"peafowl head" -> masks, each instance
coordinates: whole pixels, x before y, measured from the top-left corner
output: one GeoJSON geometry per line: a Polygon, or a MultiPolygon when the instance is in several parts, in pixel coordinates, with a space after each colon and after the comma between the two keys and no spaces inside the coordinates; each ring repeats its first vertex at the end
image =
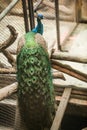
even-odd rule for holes
{"type": "Polygon", "coordinates": [[[37,20],[39,20],[43,19],[43,15],[41,14],[37,14],[37,20]]]}
{"type": "Polygon", "coordinates": [[[41,21],[43,19],[43,15],[41,14],[37,14],[37,25],[33,30],[32,28],[32,32],[39,33],[42,35],[43,33],[43,25],[41,21]]]}

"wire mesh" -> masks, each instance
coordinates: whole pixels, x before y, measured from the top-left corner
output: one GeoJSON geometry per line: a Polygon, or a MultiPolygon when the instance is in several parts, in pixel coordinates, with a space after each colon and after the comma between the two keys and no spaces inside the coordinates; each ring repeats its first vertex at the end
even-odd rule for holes
{"type": "MultiPolygon", "coordinates": [[[[25,26],[24,19],[23,15],[24,15],[22,7],[22,1],[20,0],[19,1],[14,7],[0,22],[0,44],[2,44],[10,37],[11,33],[7,27],[8,24],[14,27],[16,31],[18,34],[17,38],[13,44],[7,48],[5,49],[8,50],[11,54],[16,60],[16,54],[18,41],[21,36],[25,33],[25,26]]],[[[13,130],[14,126],[15,117],[16,103],[16,94],[15,94],[11,96],[6,98],[1,101],[0,102],[0,129],[13,130]]],[[[55,12],[52,8],[50,11],[50,7],[42,4],[40,8],[39,10],[38,8],[38,13],[41,13],[46,16],[45,17],[43,21],[42,21],[44,25],[44,36],[48,43],[50,36],[49,31],[51,31],[52,35],[56,35],[55,22],[55,12]],[[51,13],[54,15],[52,19],[50,19],[51,13]],[[52,33],[52,29],[54,28],[54,30],[52,33]],[[50,23],[50,27],[49,25],[50,23]]],[[[16,75],[14,72],[13,74],[9,73],[0,73],[0,88],[2,88],[15,82],[16,80],[16,75]]],[[[0,68],[4,69],[4,68],[8,69],[13,67],[8,61],[8,59],[4,55],[2,51],[0,54],[0,68]]],[[[1,0],[0,3],[1,7],[0,5],[0,13],[2,13],[5,8],[13,1],[10,0],[6,2],[5,0],[1,0]]],[[[38,1],[38,0],[33,2],[35,7],[38,1]]],[[[37,24],[36,17],[35,18],[35,24],[37,24]]],[[[27,11],[28,9],[28,2],[27,4],[27,11]]],[[[50,2],[49,0],[46,2],[50,2]]],[[[29,23],[29,18],[28,20],[29,23]]],[[[29,17],[29,13],[28,16],[29,17]]]]}
{"type": "MultiPolygon", "coordinates": [[[[21,36],[25,33],[25,28],[24,23],[23,12],[21,0],[19,0],[19,2],[15,5],[13,9],[11,9],[9,13],[0,21],[0,45],[2,44],[10,37],[11,33],[7,27],[7,25],[9,25],[13,26],[18,34],[17,38],[13,44],[6,49],[7,50],[11,53],[11,54],[16,60],[16,54],[18,41],[21,36]],[[15,54],[12,54],[13,53],[15,54]]],[[[1,102],[0,100],[0,130],[13,130],[15,117],[16,101],[16,94],[13,94],[13,95],[7,98],[2,100],[1,102]]],[[[11,74],[11,73],[6,74],[0,73],[0,88],[2,88],[15,82],[16,80],[16,75],[15,73],[11,74]]],[[[8,61],[8,59],[3,55],[4,54],[0,52],[0,68],[4,69],[5,68],[9,70],[12,66],[8,61]]],[[[13,0],[4,1],[6,0],[0,0],[0,13],[2,13],[8,6],[12,1],[13,0]]]]}
{"type": "MultiPolygon", "coordinates": [[[[0,45],[4,43],[9,37],[11,35],[9,30],[7,27],[8,24],[13,26],[18,34],[17,38],[13,44],[6,49],[12,54],[12,56],[16,59],[17,46],[19,38],[25,33],[25,25],[24,21],[22,5],[22,1],[20,0],[19,0],[17,4],[13,8],[0,22],[0,45]]],[[[42,13],[44,16],[44,20],[42,21],[44,26],[44,35],[43,35],[48,44],[48,48],[50,48],[50,47],[55,40],[56,38],[56,30],[55,13],[55,7],[54,0],[44,0],[40,5],[38,8],[38,13],[42,13]]],[[[16,94],[15,94],[1,101],[0,102],[0,129],[7,130],[12,130],[14,126],[15,115],[16,103],[16,94]],[[5,127],[6,125],[6,129],[5,127]]],[[[74,5],[75,3],[71,2],[74,0],[69,1],[69,0],[61,0],[59,1],[60,5],[60,20],[67,20],[74,21],[74,13],[72,12],[74,9],[74,5]],[[71,3],[72,5],[72,10],[71,7],[71,3]]],[[[6,74],[0,73],[0,88],[4,87],[11,84],[16,81],[16,75],[15,73],[11,74],[11,73],[6,74]]],[[[4,56],[2,52],[0,52],[0,68],[4,69],[4,68],[8,69],[12,67],[12,66],[8,61],[8,59],[4,56]]],[[[0,0],[0,13],[2,13],[5,8],[13,1],[11,0],[0,0]]],[[[33,0],[34,6],[35,8],[39,0],[33,0]]],[[[83,1],[82,14],[84,14],[84,3],[83,1]]],[[[87,18],[87,14],[85,14],[86,20],[87,18]]],[[[35,20],[35,25],[36,23],[36,19],[34,16],[35,20]]],[[[27,5],[27,10],[28,8],[28,3],[27,5]]]]}

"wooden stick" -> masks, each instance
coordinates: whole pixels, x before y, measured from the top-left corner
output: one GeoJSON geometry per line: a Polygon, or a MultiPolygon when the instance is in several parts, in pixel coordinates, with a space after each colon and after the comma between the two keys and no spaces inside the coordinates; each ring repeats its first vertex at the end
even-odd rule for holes
{"type": "MultiPolygon", "coordinates": [[[[73,88],[71,87],[73,86],[69,86],[72,88],[72,91],[71,95],[78,95],[82,96],[82,95],[86,96],[87,99],[87,89],[81,89],[77,88],[79,89],[75,88],[73,88]]],[[[61,95],[62,94],[65,87],[62,88],[61,86],[54,86],[54,89],[58,96],[60,91],[61,95]]],[[[69,87],[68,86],[68,88],[69,88],[69,87]]]]}
{"type": "MultiPolygon", "coordinates": [[[[84,90],[79,90],[73,89],[72,92],[72,94],[76,95],[74,94],[81,95],[87,96],[87,90],[82,89],[84,90]]],[[[87,98],[87,97],[86,96],[86,98],[87,98]]]]}
{"type": "Polygon", "coordinates": [[[15,68],[0,68],[0,74],[15,74],[16,72],[15,68]]]}
{"type": "Polygon", "coordinates": [[[8,50],[3,50],[2,52],[6,57],[7,58],[9,63],[13,66],[16,66],[16,60],[15,59],[8,50]]]}
{"type": "Polygon", "coordinates": [[[0,90],[0,101],[11,95],[11,94],[16,92],[17,90],[18,83],[16,82],[12,84],[5,87],[1,89],[0,90]]]}
{"type": "Polygon", "coordinates": [[[74,18],[75,16],[75,20],[78,24],[81,20],[81,19],[82,13],[81,15],[82,11],[81,12],[82,4],[82,0],[75,0],[75,11],[74,18]]]}
{"type": "MultiPolygon", "coordinates": [[[[86,100],[87,100],[87,94],[86,96],[84,95],[73,94],[72,93],[70,97],[75,99],[86,100]]],[[[55,95],[58,96],[62,96],[62,92],[55,92],[55,95]]]]}
{"type": "Polygon", "coordinates": [[[16,75],[14,74],[0,74],[0,88],[4,87],[17,81],[16,79],[16,75]]]}
{"type": "Polygon", "coordinates": [[[12,49],[8,48],[9,53],[11,53],[13,55],[17,55],[17,50],[16,49],[12,49]]]}
{"type": "MultiPolygon", "coordinates": [[[[70,98],[69,101],[70,104],[75,104],[81,106],[79,107],[83,106],[86,106],[87,108],[87,100],[76,99],[74,98],[70,98]]],[[[56,95],[55,100],[60,102],[62,98],[61,96],[57,96],[56,95]]]]}
{"type": "Polygon", "coordinates": [[[3,64],[0,60],[0,66],[1,68],[5,68],[6,66],[4,62],[3,64]]]}
{"type": "Polygon", "coordinates": [[[84,95],[75,94],[71,94],[71,98],[79,99],[83,100],[87,100],[87,94],[86,96],[84,95]]]}
{"type": "Polygon", "coordinates": [[[63,117],[68,103],[70,97],[71,91],[73,89],[69,88],[65,88],[63,94],[62,98],[57,110],[56,115],[53,122],[51,129],[52,130],[59,130],[63,117]]]}
{"type": "MultiPolygon", "coordinates": [[[[84,100],[87,100],[87,90],[86,93],[81,91],[82,90],[79,91],[74,90],[74,91],[72,90],[70,98],[71,97],[72,98],[84,100]],[[75,91],[75,93],[73,92],[75,91]]],[[[61,90],[55,89],[55,95],[58,96],[62,96],[63,90],[65,89],[61,90]]]]}
{"type": "Polygon", "coordinates": [[[12,1],[5,9],[5,11],[4,9],[0,15],[0,21],[5,17],[7,13],[9,13],[10,10],[16,5],[19,0],[12,0],[12,1]]]}
{"type": "Polygon", "coordinates": [[[72,55],[66,52],[57,52],[53,53],[51,57],[54,59],[61,60],[69,61],[81,63],[86,63],[87,65],[87,57],[83,57],[75,55],[72,55]]]}
{"type": "Polygon", "coordinates": [[[58,78],[59,79],[65,80],[65,78],[63,74],[64,73],[58,72],[53,72],[52,75],[54,79],[58,78]]]}
{"type": "Polygon", "coordinates": [[[0,74],[0,80],[4,82],[5,80],[8,81],[10,80],[16,82],[16,74],[0,74]]]}
{"type": "Polygon", "coordinates": [[[11,45],[16,39],[18,34],[16,32],[15,28],[10,25],[6,26],[8,27],[11,33],[11,36],[7,39],[9,40],[7,40],[1,44],[0,45],[0,51],[4,50],[5,49],[11,45]]]}
{"type": "Polygon", "coordinates": [[[65,73],[76,78],[85,82],[87,82],[87,74],[81,72],[69,66],[70,65],[63,64],[59,62],[52,59],[51,58],[52,66],[53,68],[60,71],[65,73]]]}
{"type": "Polygon", "coordinates": [[[57,88],[57,87],[60,88],[58,87],[64,88],[68,87],[68,88],[72,87],[70,88],[78,90],[82,90],[86,91],[87,90],[87,86],[84,86],[84,87],[81,85],[77,86],[79,85],[70,85],[57,83],[53,82],[54,87],[57,88]]]}

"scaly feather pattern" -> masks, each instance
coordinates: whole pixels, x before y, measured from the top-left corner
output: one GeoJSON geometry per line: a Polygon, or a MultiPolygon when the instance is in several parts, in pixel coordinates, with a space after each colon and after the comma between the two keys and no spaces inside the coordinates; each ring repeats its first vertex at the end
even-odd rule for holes
{"type": "MultiPolygon", "coordinates": [[[[22,119],[26,126],[26,130],[43,130],[44,128],[48,128],[50,129],[52,122],[52,117],[55,111],[54,106],[54,91],[52,82],[51,67],[49,57],[47,51],[35,40],[35,36],[36,34],[41,32],[41,35],[43,31],[41,29],[41,19],[39,18],[37,18],[38,24],[36,28],[26,34],[25,35],[25,43],[21,50],[20,51],[17,57],[17,71],[18,89],[18,103],[20,114],[23,119],[22,119]],[[39,23],[40,21],[40,25],[39,27],[39,23]]],[[[38,16],[39,17],[42,15],[38,16]]]]}

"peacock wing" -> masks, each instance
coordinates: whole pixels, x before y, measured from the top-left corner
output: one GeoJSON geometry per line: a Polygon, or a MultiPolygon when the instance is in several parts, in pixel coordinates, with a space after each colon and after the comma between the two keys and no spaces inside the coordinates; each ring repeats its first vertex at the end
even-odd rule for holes
{"type": "Polygon", "coordinates": [[[20,51],[22,47],[23,49],[23,47],[25,43],[25,35],[24,35],[19,39],[17,47],[17,55],[20,51]]]}
{"type": "Polygon", "coordinates": [[[35,41],[39,44],[47,51],[48,50],[47,47],[48,49],[47,44],[44,38],[43,38],[41,34],[37,33],[35,36],[35,41]]]}

